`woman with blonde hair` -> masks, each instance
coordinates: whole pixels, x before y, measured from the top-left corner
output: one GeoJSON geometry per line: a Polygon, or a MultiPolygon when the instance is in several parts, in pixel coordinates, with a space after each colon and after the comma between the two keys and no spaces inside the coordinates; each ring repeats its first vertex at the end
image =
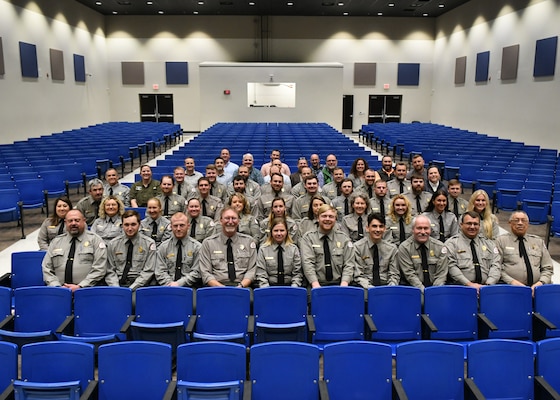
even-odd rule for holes
{"type": "Polygon", "coordinates": [[[99,217],[92,222],[91,231],[102,237],[106,244],[107,244],[114,238],[122,233],[122,222],[121,217],[125,211],[124,203],[117,197],[113,195],[111,195],[104,198],[101,202],[99,208],[99,217]]]}
{"type": "Polygon", "coordinates": [[[401,194],[398,194],[391,199],[390,210],[386,220],[386,229],[385,238],[398,246],[412,234],[412,209],[411,204],[407,197],[401,194]]]}
{"type": "MultiPolygon", "coordinates": [[[[249,203],[244,195],[236,192],[230,197],[227,204],[237,211],[239,215],[239,219],[238,232],[246,234],[254,238],[258,238],[260,234],[258,221],[256,219],[251,213],[251,208],[249,203]]],[[[220,227],[215,231],[218,231],[222,228],[220,227]]]]}
{"type": "Polygon", "coordinates": [[[470,198],[467,209],[469,211],[474,211],[480,215],[480,228],[479,235],[494,241],[499,234],[499,225],[497,217],[492,212],[489,197],[485,190],[480,189],[473,192],[470,198]]]}

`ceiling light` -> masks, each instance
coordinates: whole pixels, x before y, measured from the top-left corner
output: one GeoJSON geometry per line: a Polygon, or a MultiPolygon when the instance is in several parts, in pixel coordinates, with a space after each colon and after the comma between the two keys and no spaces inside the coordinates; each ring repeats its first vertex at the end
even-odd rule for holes
{"type": "Polygon", "coordinates": [[[336,5],[340,6],[344,6],[344,3],[342,2],[338,2],[338,4],[336,5]]]}
{"type": "Polygon", "coordinates": [[[198,15],[200,13],[197,11],[193,11],[194,16],[195,15],[198,15]]]}
{"type": "Polygon", "coordinates": [[[102,2],[101,1],[97,1],[94,3],[98,6],[101,6],[102,4],[102,2]]]}
{"type": "Polygon", "coordinates": [[[255,6],[256,3],[251,1],[250,3],[249,1],[249,6],[255,6]]]}
{"type": "Polygon", "coordinates": [[[378,16],[382,16],[384,14],[382,12],[378,12],[377,14],[378,16]]]}
{"type": "Polygon", "coordinates": [[[159,10],[158,13],[159,14],[164,14],[164,11],[163,10],[159,10]]]}
{"type": "Polygon", "coordinates": [[[204,1],[198,1],[198,5],[204,5],[204,1]]]}
{"type": "Polygon", "coordinates": [[[428,13],[423,13],[423,16],[426,17],[428,16],[428,13]]]}
{"type": "Polygon", "coordinates": [[[147,1],[146,4],[149,5],[153,5],[153,1],[147,1]]]}
{"type": "Polygon", "coordinates": [[[446,6],[443,4],[439,4],[438,6],[439,8],[443,8],[446,6]]]}
{"type": "Polygon", "coordinates": [[[113,12],[111,13],[115,15],[119,13],[117,11],[113,11],[113,12]]]}
{"type": "Polygon", "coordinates": [[[343,14],[344,16],[348,16],[350,14],[348,12],[344,12],[343,14]]]}
{"type": "Polygon", "coordinates": [[[295,4],[293,2],[289,2],[288,1],[287,6],[292,6],[295,4]]]}
{"type": "Polygon", "coordinates": [[[395,3],[389,3],[388,6],[390,7],[394,7],[395,5],[395,3]]]}

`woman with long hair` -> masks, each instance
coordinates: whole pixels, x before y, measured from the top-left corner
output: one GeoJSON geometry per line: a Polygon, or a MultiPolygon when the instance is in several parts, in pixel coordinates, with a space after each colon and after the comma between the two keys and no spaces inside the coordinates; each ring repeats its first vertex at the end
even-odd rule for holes
{"type": "Polygon", "coordinates": [[[124,203],[117,197],[113,195],[104,198],[101,203],[99,209],[99,217],[92,222],[91,231],[102,237],[107,244],[114,238],[122,233],[122,222],[121,217],[125,210],[124,203]]]}
{"type": "Polygon", "coordinates": [[[268,218],[262,220],[260,224],[260,242],[264,243],[269,236],[272,228],[272,223],[275,218],[282,218],[286,220],[288,231],[293,242],[297,244],[299,242],[300,234],[298,225],[295,220],[288,216],[285,199],[281,197],[277,197],[272,200],[270,213],[268,218]]]}
{"type": "Polygon", "coordinates": [[[353,243],[361,239],[367,235],[366,229],[367,225],[367,220],[370,209],[370,206],[367,194],[359,192],[351,195],[350,199],[350,203],[352,211],[350,214],[346,215],[342,218],[341,227],[342,231],[348,235],[353,243]]]}
{"type": "Polygon", "coordinates": [[[426,210],[423,214],[430,220],[431,230],[430,236],[444,242],[449,238],[457,234],[458,232],[458,224],[457,219],[452,212],[448,211],[447,202],[447,191],[440,189],[433,194],[428,206],[426,210]]]}
{"type": "Polygon", "coordinates": [[[412,213],[411,215],[412,208],[410,202],[407,197],[401,194],[398,194],[391,199],[390,210],[386,220],[386,239],[398,246],[405,240],[412,235],[412,213]]]}
{"type": "Polygon", "coordinates": [[[47,250],[52,239],[65,231],[65,227],[64,220],[67,213],[69,211],[73,208],[71,200],[66,196],[61,196],[56,199],[54,203],[53,211],[50,217],[46,218],[39,229],[38,237],[37,239],[40,250],[47,250]]]}
{"type": "Polygon", "coordinates": [[[162,208],[161,201],[156,198],[152,198],[147,201],[146,216],[141,222],[140,231],[145,235],[152,238],[156,242],[156,246],[158,246],[164,241],[172,237],[171,231],[170,222],[166,217],[162,216],[162,208]]]}
{"type": "Polygon", "coordinates": [[[369,169],[369,165],[365,159],[361,157],[359,157],[354,160],[350,170],[350,173],[347,178],[351,179],[354,184],[354,188],[357,188],[363,185],[365,181],[364,179],[365,171],[369,169]]]}
{"type": "MultiPolygon", "coordinates": [[[[325,204],[329,204],[326,199],[326,198],[319,194],[314,194],[310,200],[310,204],[308,209],[307,216],[303,218],[299,221],[299,232],[301,238],[307,232],[312,230],[316,230],[318,226],[318,211],[321,206],[325,204]]],[[[335,222],[335,230],[341,230],[341,225],[337,222],[335,222]]]]}
{"type": "Polygon", "coordinates": [[[476,211],[480,216],[480,228],[479,235],[488,239],[495,240],[499,234],[499,225],[497,217],[492,212],[488,195],[483,189],[477,190],[471,195],[467,209],[469,211],[476,211]]]}
{"type": "MultiPolygon", "coordinates": [[[[260,233],[258,221],[256,219],[251,213],[251,208],[249,203],[244,195],[240,193],[235,193],[228,199],[228,205],[237,211],[239,215],[239,219],[238,232],[246,234],[256,239],[259,237],[260,233]]],[[[220,227],[217,231],[218,231],[222,228],[220,227]]]]}

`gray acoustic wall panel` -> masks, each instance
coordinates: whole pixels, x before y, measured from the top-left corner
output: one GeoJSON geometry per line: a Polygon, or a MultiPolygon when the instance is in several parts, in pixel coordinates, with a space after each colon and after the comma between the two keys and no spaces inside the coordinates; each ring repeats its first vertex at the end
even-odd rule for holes
{"type": "Polygon", "coordinates": [[[454,83],[457,84],[464,84],[466,80],[466,67],[467,57],[466,56],[462,57],[456,58],[454,83]]]}
{"type": "Polygon", "coordinates": [[[5,73],[5,68],[3,52],[2,39],[2,37],[0,37],[0,75],[4,75],[5,73]]]}
{"type": "Polygon", "coordinates": [[[50,53],[50,58],[51,74],[52,80],[64,81],[65,77],[64,68],[63,52],[61,50],[49,49],[50,53]]]}
{"type": "Polygon", "coordinates": [[[122,85],[144,85],[144,62],[122,62],[121,67],[122,65],[122,85]]]}
{"type": "Polygon", "coordinates": [[[354,85],[359,86],[357,85],[375,86],[376,82],[376,63],[354,63],[354,85]]]}
{"type": "Polygon", "coordinates": [[[513,80],[517,78],[519,51],[520,45],[511,45],[513,46],[504,47],[502,53],[501,80],[513,80]]]}

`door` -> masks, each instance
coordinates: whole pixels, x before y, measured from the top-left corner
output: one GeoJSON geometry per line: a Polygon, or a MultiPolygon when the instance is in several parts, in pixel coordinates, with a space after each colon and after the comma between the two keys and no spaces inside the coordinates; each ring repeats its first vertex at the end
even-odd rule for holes
{"type": "Polygon", "coordinates": [[[353,129],[353,117],[354,95],[343,95],[343,112],[342,129],[353,129]]]}
{"type": "Polygon", "coordinates": [[[173,109],[173,94],[139,94],[140,108],[140,118],[142,122],[173,122],[174,118],[173,109]]]}
{"type": "Polygon", "coordinates": [[[368,123],[377,123],[400,122],[401,120],[402,95],[370,95],[369,100],[368,123]]]}

